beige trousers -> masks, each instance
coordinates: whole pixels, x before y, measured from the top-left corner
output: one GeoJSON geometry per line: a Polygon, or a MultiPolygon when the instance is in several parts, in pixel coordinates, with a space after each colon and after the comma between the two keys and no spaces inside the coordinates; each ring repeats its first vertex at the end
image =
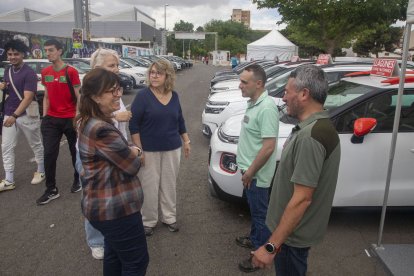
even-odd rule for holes
{"type": "Polygon", "coordinates": [[[138,174],[142,187],[144,195],[144,202],[141,210],[143,223],[147,227],[155,227],[158,221],[158,213],[160,208],[161,214],[161,221],[167,224],[176,223],[176,181],[178,176],[181,154],[181,147],[175,150],[159,152],[145,152],[145,166],[141,167],[138,174]]]}

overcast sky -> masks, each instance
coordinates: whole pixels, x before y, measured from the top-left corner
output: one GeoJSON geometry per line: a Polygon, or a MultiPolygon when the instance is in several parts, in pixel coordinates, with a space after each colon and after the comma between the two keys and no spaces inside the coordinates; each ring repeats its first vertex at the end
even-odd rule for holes
{"type": "MultiPolygon", "coordinates": [[[[258,10],[251,0],[168,0],[90,0],[91,10],[101,15],[105,15],[130,8],[134,5],[139,9],[146,13],[155,19],[158,27],[164,27],[164,5],[168,3],[167,10],[167,29],[172,30],[174,23],[183,20],[194,24],[195,28],[203,25],[213,19],[222,20],[229,20],[233,9],[238,8],[251,11],[251,29],[262,29],[269,30],[273,28],[282,29],[275,23],[280,19],[277,11],[273,9],[264,9],[258,10]]],[[[39,1],[27,0],[1,0],[1,6],[0,13],[6,12],[24,7],[52,14],[67,10],[73,9],[73,0],[43,0],[39,1]]]]}

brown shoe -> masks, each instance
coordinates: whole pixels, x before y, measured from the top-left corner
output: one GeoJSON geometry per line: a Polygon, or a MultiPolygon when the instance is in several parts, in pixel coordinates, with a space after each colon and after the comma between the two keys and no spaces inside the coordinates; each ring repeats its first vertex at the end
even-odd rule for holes
{"type": "Polygon", "coordinates": [[[243,272],[247,273],[254,272],[260,269],[259,267],[255,267],[252,263],[252,257],[247,258],[249,259],[243,260],[243,261],[239,263],[239,269],[243,272]]]}
{"type": "Polygon", "coordinates": [[[251,241],[249,236],[241,236],[236,238],[236,244],[242,247],[247,248],[253,250],[254,250],[254,247],[251,241]]]}

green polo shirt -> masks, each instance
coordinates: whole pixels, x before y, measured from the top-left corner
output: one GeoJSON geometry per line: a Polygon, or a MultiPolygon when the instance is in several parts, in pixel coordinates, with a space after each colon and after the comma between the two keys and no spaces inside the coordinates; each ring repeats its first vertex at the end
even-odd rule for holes
{"type": "Polygon", "coordinates": [[[340,159],[340,142],[337,132],[330,119],[327,111],[312,114],[308,119],[294,127],[290,136],[284,144],[280,162],[278,167],[274,181],[267,214],[266,223],[272,232],[277,226],[289,201],[293,195],[295,183],[315,188],[311,204],[306,211],[298,225],[287,239],[285,243],[290,246],[302,248],[312,246],[321,241],[325,233],[328,223],[337,181],[340,159]]]}
{"type": "MultiPolygon", "coordinates": [[[[278,137],[279,116],[276,104],[273,99],[269,96],[267,91],[264,91],[254,104],[250,100],[243,120],[238,144],[237,155],[237,163],[240,170],[247,170],[254,160],[262,147],[264,138],[278,137]]],[[[263,167],[258,171],[254,177],[257,181],[256,187],[268,188],[274,174],[276,166],[276,148],[263,167]]]]}

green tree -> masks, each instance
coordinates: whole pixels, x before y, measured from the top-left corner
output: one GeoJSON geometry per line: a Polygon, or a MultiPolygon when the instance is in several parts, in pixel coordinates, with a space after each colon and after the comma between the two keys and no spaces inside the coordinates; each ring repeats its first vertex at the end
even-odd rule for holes
{"type": "Polygon", "coordinates": [[[175,23],[174,27],[174,31],[191,32],[193,32],[194,28],[194,25],[192,23],[183,21],[184,20],[180,20],[180,21],[175,23]]]}
{"type": "Polygon", "coordinates": [[[291,35],[289,38],[301,44],[321,49],[328,53],[333,54],[335,49],[343,47],[360,33],[368,29],[374,28],[376,24],[381,24],[390,25],[394,23],[398,20],[404,20],[405,18],[408,0],[311,0],[251,0],[261,8],[277,8],[279,13],[283,17],[279,23],[285,23],[290,27],[291,35]]]}
{"type": "MultiPolygon", "coordinates": [[[[260,31],[254,31],[249,29],[241,23],[237,22],[217,20],[212,20],[204,25],[204,30],[207,32],[217,32],[219,37],[218,40],[218,48],[222,50],[229,50],[233,54],[246,53],[247,48],[247,44],[248,44],[262,37],[268,33],[260,31]]],[[[206,36],[205,44],[205,48],[208,52],[214,50],[214,36],[206,36]]]]}
{"type": "Polygon", "coordinates": [[[244,39],[239,38],[232,35],[229,35],[219,40],[219,49],[225,50],[229,50],[233,56],[234,53],[235,54],[244,54],[246,53],[248,41],[244,39]]]}
{"type": "Polygon", "coordinates": [[[383,50],[390,52],[394,51],[399,45],[403,30],[402,28],[383,25],[379,25],[375,27],[377,28],[367,30],[358,35],[357,39],[353,46],[353,51],[360,55],[367,56],[371,53],[376,55],[378,58],[378,52],[381,52],[383,50]]]}

